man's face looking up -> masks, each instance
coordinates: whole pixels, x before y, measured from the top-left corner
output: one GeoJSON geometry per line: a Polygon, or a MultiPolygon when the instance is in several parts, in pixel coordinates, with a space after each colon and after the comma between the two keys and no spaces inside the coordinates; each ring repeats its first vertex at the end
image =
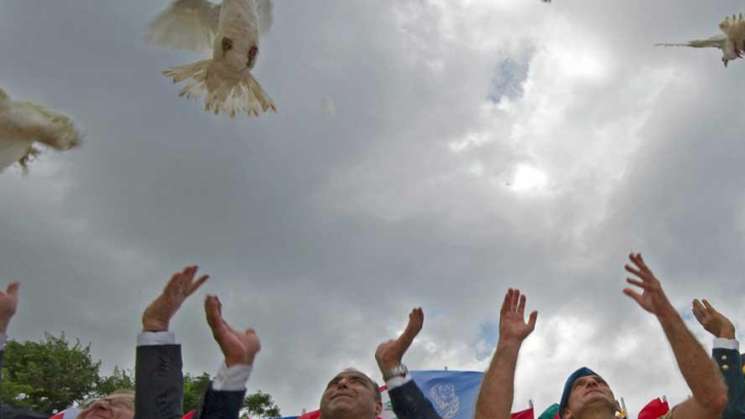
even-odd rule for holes
{"type": "Polygon", "coordinates": [[[325,418],[346,417],[353,415],[362,418],[375,418],[381,412],[382,408],[378,390],[372,380],[361,372],[348,370],[338,374],[328,383],[321,400],[321,416],[325,418]]]}

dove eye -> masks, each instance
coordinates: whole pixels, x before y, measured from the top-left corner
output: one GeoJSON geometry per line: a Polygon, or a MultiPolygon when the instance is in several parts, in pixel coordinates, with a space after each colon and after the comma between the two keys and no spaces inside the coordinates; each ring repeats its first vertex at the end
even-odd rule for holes
{"type": "Polygon", "coordinates": [[[251,68],[255,60],[258,53],[258,48],[254,45],[249,49],[248,54],[248,60],[247,65],[251,68]]]}
{"type": "Polygon", "coordinates": [[[224,37],[222,40],[222,49],[224,53],[232,49],[233,47],[233,42],[230,38],[224,37]]]}

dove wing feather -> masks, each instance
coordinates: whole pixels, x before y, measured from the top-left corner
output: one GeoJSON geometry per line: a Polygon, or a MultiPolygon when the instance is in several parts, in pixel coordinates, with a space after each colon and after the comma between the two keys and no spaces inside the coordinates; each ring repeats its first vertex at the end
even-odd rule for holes
{"type": "Polygon", "coordinates": [[[162,47],[202,52],[210,51],[213,46],[213,42],[217,32],[219,20],[220,6],[205,0],[175,0],[170,6],[153,20],[149,26],[146,38],[148,42],[162,47]]]}
{"type": "Polygon", "coordinates": [[[2,137],[0,140],[0,172],[12,165],[23,160],[32,152],[32,142],[23,140],[2,137]]]}
{"type": "Polygon", "coordinates": [[[661,43],[655,44],[655,46],[672,47],[689,47],[700,48],[713,47],[723,49],[726,41],[726,37],[717,35],[707,39],[701,40],[693,40],[686,43],[661,43]]]}
{"type": "Polygon", "coordinates": [[[255,0],[256,6],[256,10],[258,21],[258,29],[261,34],[266,34],[270,29],[272,25],[273,21],[273,7],[272,0],[255,0]]]}

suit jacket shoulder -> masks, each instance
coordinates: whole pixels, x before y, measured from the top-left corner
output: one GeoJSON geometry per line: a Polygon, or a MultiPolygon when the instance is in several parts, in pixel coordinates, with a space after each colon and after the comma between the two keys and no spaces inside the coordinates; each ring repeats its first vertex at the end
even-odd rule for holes
{"type": "Polygon", "coordinates": [[[388,391],[394,412],[399,419],[441,419],[441,417],[434,408],[431,403],[424,395],[421,390],[413,380],[410,381],[403,385],[388,391]]]}

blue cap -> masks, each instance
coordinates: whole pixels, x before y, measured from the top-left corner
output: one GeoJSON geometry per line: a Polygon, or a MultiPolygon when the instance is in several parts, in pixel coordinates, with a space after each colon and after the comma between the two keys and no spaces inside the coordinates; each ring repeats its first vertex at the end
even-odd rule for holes
{"type": "Polygon", "coordinates": [[[581,367],[570,375],[567,379],[564,386],[561,398],[559,409],[559,413],[560,417],[563,417],[563,410],[567,407],[573,384],[578,379],[586,376],[595,375],[599,376],[598,374],[586,367],[581,367]]]}

